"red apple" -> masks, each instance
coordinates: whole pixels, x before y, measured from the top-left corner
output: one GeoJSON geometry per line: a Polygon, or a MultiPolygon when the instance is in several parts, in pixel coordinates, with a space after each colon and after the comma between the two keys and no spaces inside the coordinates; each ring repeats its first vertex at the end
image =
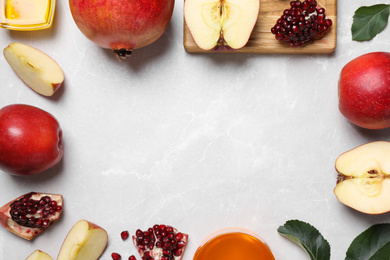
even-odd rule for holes
{"type": "Polygon", "coordinates": [[[349,121],[363,128],[372,129],[381,129],[390,127],[390,53],[384,52],[374,52],[362,55],[354,59],[345,65],[342,70],[340,75],[338,87],[339,95],[339,110],[349,121]]]}
{"type": "Polygon", "coordinates": [[[33,106],[21,104],[12,104],[4,107],[0,109],[0,169],[14,175],[31,175],[43,172],[55,165],[61,160],[63,154],[62,141],[62,131],[58,122],[51,114],[43,110],[33,106]]]}
{"type": "Polygon", "coordinates": [[[70,9],[74,20],[77,26],[86,37],[98,45],[103,48],[112,49],[117,56],[124,58],[132,52],[132,50],[146,46],[157,40],[165,31],[171,18],[174,7],[174,0],[69,0],[70,9]]]}

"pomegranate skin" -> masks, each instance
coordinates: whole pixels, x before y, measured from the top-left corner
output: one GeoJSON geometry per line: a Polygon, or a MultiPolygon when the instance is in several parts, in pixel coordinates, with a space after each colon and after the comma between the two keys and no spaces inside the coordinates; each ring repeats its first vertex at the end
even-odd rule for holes
{"type": "Polygon", "coordinates": [[[70,9],[74,20],[81,32],[89,39],[96,44],[103,48],[115,50],[119,50],[124,49],[128,51],[147,46],[155,41],[165,32],[173,13],[174,5],[174,0],[69,0],[70,9]]]}

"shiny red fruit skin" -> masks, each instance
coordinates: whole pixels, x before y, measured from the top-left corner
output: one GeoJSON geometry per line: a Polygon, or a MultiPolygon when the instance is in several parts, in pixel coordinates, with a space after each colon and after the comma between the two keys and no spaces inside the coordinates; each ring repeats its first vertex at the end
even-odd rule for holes
{"type": "Polygon", "coordinates": [[[62,141],[62,131],[58,122],[51,114],[43,110],[33,106],[21,104],[14,104],[3,107],[0,111],[0,169],[14,175],[31,175],[40,173],[56,165],[61,159],[63,154],[62,141]]]}
{"type": "Polygon", "coordinates": [[[146,46],[157,40],[163,34],[167,27],[172,15],[174,6],[174,0],[69,0],[70,9],[75,22],[78,27],[86,37],[101,47],[109,49],[123,49],[132,50],[146,46]]]}
{"type": "Polygon", "coordinates": [[[352,60],[344,66],[340,74],[338,87],[339,95],[339,110],[350,122],[363,128],[370,129],[381,129],[390,127],[390,53],[384,52],[372,52],[360,56],[352,60]]]}

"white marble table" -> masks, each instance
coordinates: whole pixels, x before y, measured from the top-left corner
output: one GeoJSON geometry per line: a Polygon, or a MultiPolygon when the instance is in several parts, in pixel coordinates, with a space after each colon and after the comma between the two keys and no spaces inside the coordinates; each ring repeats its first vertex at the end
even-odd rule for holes
{"type": "Polygon", "coordinates": [[[371,41],[362,43],[352,41],[350,30],[354,11],[363,4],[370,5],[387,1],[338,1],[338,39],[336,51],[332,55],[200,54],[187,54],[183,47],[183,2],[177,1],[171,22],[165,34],[154,44],[136,51],[127,61],[119,63],[111,53],[98,47],[84,37],[75,25],[70,13],[68,1],[58,1],[54,26],[49,30],[30,32],[0,31],[0,47],[4,49],[10,42],[19,41],[37,47],[53,57],[63,68],[66,78],[65,86],[51,98],[41,96],[28,89],[11,70],[1,54],[0,59],[0,79],[1,83],[0,106],[16,103],[24,103],[39,107],[55,115],[60,122],[64,133],[64,156],[61,163],[44,174],[31,177],[16,177],[0,173],[0,204],[4,204],[22,194],[32,191],[59,193],[64,194],[65,208],[61,219],[33,241],[26,241],[0,228],[0,259],[24,259],[36,249],[41,249],[55,258],[69,229],[80,219],[87,219],[107,229],[110,238],[108,247],[102,258],[108,260],[112,251],[120,252],[123,257],[136,253],[130,242],[123,242],[120,237],[121,230],[133,232],[138,228],[144,229],[156,223],[170,224],[191,235],[184,260],[190,260],[202,239],[215,230],[232,226],[248,228],[260,234],[268,243],[278,260],[309,259],[301,249],[277,233],[277,228],[292,218],[308,222],[318,228],[331,245],[332,259],[343,259],[348,246],[357,235],[374,223],[389,222],[389,215],[370,216],[359,213],[339,203],[333,193],[336,182],[335,159],[343,152],[369,141],[390,139],[389,130],[371,131],[359,129],[348,123],[338,111],[337,83],[340,70],[350,59],[371,51],[388,51],[390,47],[390,27],[371,41]]]}

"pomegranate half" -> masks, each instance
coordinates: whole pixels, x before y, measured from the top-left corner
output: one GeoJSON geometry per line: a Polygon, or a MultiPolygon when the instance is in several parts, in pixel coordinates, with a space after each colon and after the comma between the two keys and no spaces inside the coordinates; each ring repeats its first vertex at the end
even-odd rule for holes
{"type": "Polygon", "coordinates": [[[0,208],[0,222],[6,229],[19,236],[25,239],[30,240],[48,228],[53,222],[59,218],[63,210],[63,196],[58,194],[50,194],[31,192],[21,196],[12,201],[11,201],[0,208]]]}
{"type": "Polygon", "coordinates": [[[174,0],[69,0],[70,9],[74,20],[81,32],[89,39],[100,47],[113,50],[117,57],[124,58],[132,53],[133,50],[146,46],[154,42],[165,32],[173,13],[174,5],[174,0]]]}

